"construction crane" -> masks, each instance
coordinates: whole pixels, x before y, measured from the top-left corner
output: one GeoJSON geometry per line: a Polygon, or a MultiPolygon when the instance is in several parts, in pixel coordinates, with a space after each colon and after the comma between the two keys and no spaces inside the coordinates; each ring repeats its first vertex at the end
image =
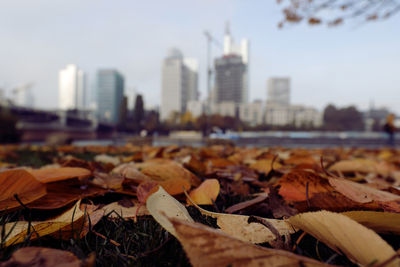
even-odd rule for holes
{"type": "MultiPolygon", "coordinates": [[[[212,43],[213,43],[218,47],[222,49],[222,45],[217,41],[217,39],[212,36],[208,31],[204,31],[204,35],[206,36],[207,42],[207,90],[208,96],[210,99],[208,100],[211,100],[211,84],[212,70],[211,61],[212,47],[212,43]]],[[[207,106],[207,110],[208,112],[208,108],[207,106]]]]}

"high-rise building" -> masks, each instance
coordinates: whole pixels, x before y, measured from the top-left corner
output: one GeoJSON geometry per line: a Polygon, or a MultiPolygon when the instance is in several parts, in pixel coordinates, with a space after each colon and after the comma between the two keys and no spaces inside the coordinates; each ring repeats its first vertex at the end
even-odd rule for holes
{"type": "Polygon", "coordinates": [[[233,102],[237,104],[246,103],[247,98],[244,83],[245,85],[245,81],[246,65],[242,62],[242,57],[234,54],[226,55],[222,57],[215,60],[215,103],[228,102],[233,102]]]}
{"type": "Polygon", "coordinates": [[[59,73],[59,108],[63,110],[76,109],[85,109],[86,105],[86,96],[85,79],[85,75],[83,71],[73,64],[69,64],[63,69],[59,73]]]}
{"type": "Polygon", "coordinates": [[[98,112],[99,120],[101,121],[113,123],[115,124],[119,122],[120,118],[120,107],[123,103],[124,91],[124,77],[117,71],[113,69],[102,69],[97,72],[97,91],[98,95],[97,99],[98,103],[98,112]]]}
{"type": "MultiPolygon", "coordinates": [[[[236,45],[230,31],[229,24],[227,21],[226,25],[224,39],[224,46],[223,53],[224,57],[230,57],[234,55],[240,57],[244,67],[244,71],[241,75],[241,97],[239,103],[248,103],[249,87],[249,48],[250,44],[248,39],[242,39],[239,45],[236,45]]],[[[217,96],[216,102],[219,101],[217,96]]]]}
{"type": "Polygon", "coordinates": [[[283,105],[287,106],[290,105],[290,79],[288,78],[281,78],[273,77],[268,80],[267,89],[267,104],[278,105],[283,105]]]}
{"type": "Polygon", "coordinates": [[[183,114],[185,112],[188,101],[198,100],[198,65],[197,60],[193,59],[183,58],[182,52],[175,48],[172,48],[163,62],[162,69],[162,81],[161,104],[161,115],[160,113],[161,120],[167,120],[172,114],[177,113],[183,114]]]}

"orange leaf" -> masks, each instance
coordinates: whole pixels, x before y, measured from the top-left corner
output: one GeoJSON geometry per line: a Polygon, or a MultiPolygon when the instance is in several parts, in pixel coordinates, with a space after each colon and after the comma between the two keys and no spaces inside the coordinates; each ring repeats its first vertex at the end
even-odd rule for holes
{"type": "Polygon", "coordinates": [[[18,196],[22,203],[27,204],[35,200],[40,198],[46,194],[46,189],[45,185],[36,180],[35,177],[25,170],[21,169],[13,169],[15,170],[10,170],[0,173],[0,210],[16,208],[21,204],[15,199],[14,195],[18,196]]]}
{"type": "Polygon", "coordinates": [[[213,204],[213,200],[214,202],[218,196],[220,189],[220,185],[217,179],[207,179],[197,188],[190,192],[189,196],[196,204],[203,205],[209,205],[213,204]]]}
{"type": "Polygon", "coordinates": [[[301,170],[295,170],[285,175],[279,180],[277,184],[280,185],[279,194],[284,197],[288,201],[305,201],[307,198],[307,192],[310,199],[314,194],[326,192],[331,192],[333,189],[329,184],[327,180],[313,172],[301,170]],[[308,192],[306,191],[308,186],[308,192]]]}
{"type": "Polygon", "coordinates": [[[91,171],[83,168],[73,167],[62,167],[60,168],[47,168],[43,169],[31,170],[30,172],[35,178],[41,182],[46,183],[54,182],[59,181],[75,178],[86,178],[90,176],[91,175],[91,171]]]}
{"type": "Polygon", "coordinates": [[[172,179],[170,179],[159,183],[165,190],[167,192],[171,195],[175,195],[182,194],[186,189],[186,191],[190,190],[191,186],[189,182],[185,179],[177,177],[178,178],[172,179]]]}

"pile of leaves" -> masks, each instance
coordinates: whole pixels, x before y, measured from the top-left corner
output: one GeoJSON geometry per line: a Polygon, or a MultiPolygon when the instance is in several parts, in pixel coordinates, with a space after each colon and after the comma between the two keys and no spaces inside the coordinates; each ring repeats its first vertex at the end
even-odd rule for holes
{"type": "Polygon", "coordinates": [[[165,147],[138,146],[102,147],[97,146],[87,147],[63,146],[57,147],[13,145],[0,147],[0,266],[114,266],[258,266],[262,265],[275,266],[289,265],[306,266],[334,265],[355,266],[399,266],[400,230],[400,151],[391,149],[296,149],[274,148],[242,148],[218,145],[197,148],[173,146],[165,147]]]}

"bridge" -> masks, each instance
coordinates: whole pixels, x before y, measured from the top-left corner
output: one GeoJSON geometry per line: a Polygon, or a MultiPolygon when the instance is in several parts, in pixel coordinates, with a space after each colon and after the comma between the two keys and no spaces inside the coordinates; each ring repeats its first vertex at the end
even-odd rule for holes
{"type": "Polygon", "coordinates": [[[82,139],[111,138],[115,132],[115,127],[113,124],[98,122],[97,118],[93,115],[93,112],[72,110],[68,111],[64,111],[56,110],[52,111],[29,108],[11,105],[5,106],[1,106],[0,111],[5,109],[9,112],[17,119],[16,127],[21,135],[21,142],[40,141],[45,141],[51,136],[61,136],[65,139],[71,140],[82,139]]]}

